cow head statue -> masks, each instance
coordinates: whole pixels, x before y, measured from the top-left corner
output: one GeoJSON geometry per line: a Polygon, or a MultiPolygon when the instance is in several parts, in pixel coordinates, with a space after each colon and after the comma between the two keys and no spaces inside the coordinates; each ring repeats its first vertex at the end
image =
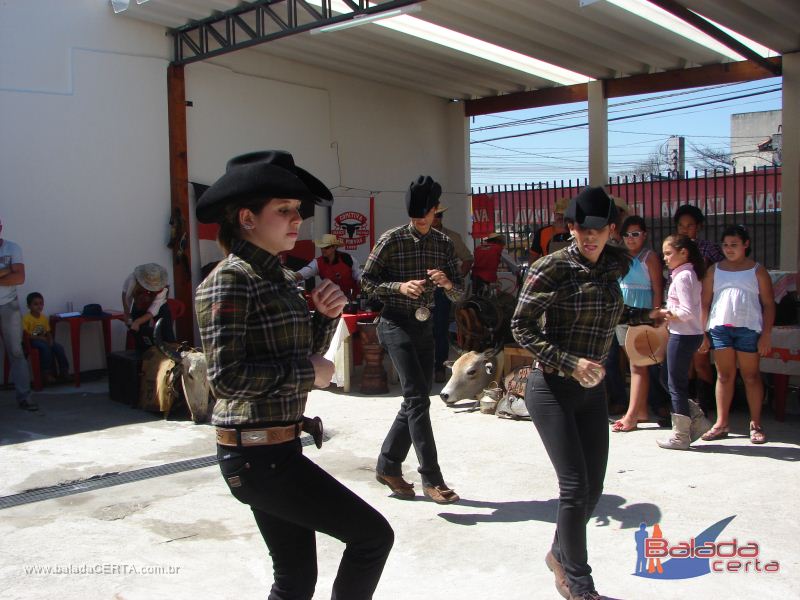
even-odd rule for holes
{"type": "Polygon", "coordinates": [[[492,381],[496,381],[502,369],[503,359],[502,345],[498,344],[494,347],[483,351],[472,351],[464,353],[456,361],[448,361],[444,364],[452,371],[450,378],[440,392],[440,397],[449,407],[464,399],[475,399],[492,381]]]}

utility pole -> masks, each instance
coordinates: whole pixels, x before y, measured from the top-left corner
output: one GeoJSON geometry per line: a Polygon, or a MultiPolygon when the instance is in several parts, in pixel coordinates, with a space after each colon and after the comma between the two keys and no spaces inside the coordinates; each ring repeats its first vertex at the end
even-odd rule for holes
{"type": "Polygon", "coordinates": [[[670,172],[670,179],[683,179],[685,171],[685,138],[682,136],[671,136],[667,143],[667,156],[670,172]]]}

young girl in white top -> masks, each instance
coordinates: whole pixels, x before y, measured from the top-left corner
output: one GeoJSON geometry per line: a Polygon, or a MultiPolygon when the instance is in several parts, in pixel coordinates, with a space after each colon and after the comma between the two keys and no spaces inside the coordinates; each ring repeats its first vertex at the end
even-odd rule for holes
{"type": "Polygon", "coordinates": [[[667,296],[667,301],[669,337],[666,362],[668,378],[668,388],[672,405],[672,433],[667,439],[657,441],[660,447],[670,449],[688,449],[690,442],[691,417],[688,393],[688,374],[693,355],[699,349],[703,339],[701,299],[701,281],[705,273],[705,262],[696,244],[687,236],[678,234],[669,236],[664,240],[662,248],[665,264],[671,272],[671,282],[667,296]]]}
{"type": "Polygon", "coordinates": [[[755,444],[764,444],[766,440],[760,420],[764,391],[759,368],[760,356],[768,355],[771,345],[771,331],[776,313],[771,280],[766,269],[750,258],[750,236],[743,226],[727,227],[722,236],[722,250],[726,259],[711,267],[703,285],[702,299],[704,314],[707,318],[708,337],[704,341],[700,350],[705,353],[712,346],[717,370],[716,396],[717,418],[712,428],[701,437],[707,442],[727,437],[729,431],[728,418],[733,397],[737,362],[744,382],[751,417],[750,428],[750,441],[755,444]]]}

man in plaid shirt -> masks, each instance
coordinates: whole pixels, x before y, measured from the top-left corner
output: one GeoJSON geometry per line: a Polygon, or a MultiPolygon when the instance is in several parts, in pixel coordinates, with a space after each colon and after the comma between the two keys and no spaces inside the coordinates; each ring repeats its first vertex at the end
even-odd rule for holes
{"type": "Polygon", "coordinates": [[[413,443],[418,459],[424,494],[439,504],[448,504],[459,500],[458,495],[445,484],[439,465],[429,410],[434,361],[434,345],[432,312],[435,290],[440,287],[452,302],[463,298],[463,285],[453,244],[447,236],[432,226],[442,187],[430,177],[421,176],[411,185],[406,197],[407,210],[411,222],[385,232],[373,248],[362,272],[362,291],[383,301],[384,306],[378,326],[378,337],[391,359],[399,375],[404,399],[399,411],[384,441],[376,469],[376,480],[390,488],[397,498],[414,499],[413,485],[402,478],[402,465],[413,443]]]}

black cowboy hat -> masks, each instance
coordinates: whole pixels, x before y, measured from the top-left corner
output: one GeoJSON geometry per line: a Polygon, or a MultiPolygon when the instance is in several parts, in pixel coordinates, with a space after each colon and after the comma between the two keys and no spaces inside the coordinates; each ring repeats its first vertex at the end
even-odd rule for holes
{"type": "Polygon", "coordinates": [[[617,217],[617,209],[613,200],[602,187],[586,187],[576,196],[571,199],[564,216],[565,219],[587,229],[600,229],[611,223],[614,223],[617,217]]]}
{"type": "Polygon", "coordinates": [[[203,223],[212,223],[220,221],[225,206],[234,203],[238,203],[265,198],[289,198],[301,200],[300,214],[305,218],[312,215],[314,206],[332,206],[333,200],[331,192],[321,181],[303,169],[295,165],[292,155],[288,152],[280,150],[268,150],[241,155],[228,160],[225,174],[203,193],[197,202],[196,211],[197,220],[203,223]]]}
{"type": "Polygon", "coordinates": [[[420,175],[416,180],[411,183],[405,197],[408,216],[412,218],[422,218],[433,208],[438,205],[442,190],[441,185],[433,180],[430,176],[424,176],[420,175]]]}

